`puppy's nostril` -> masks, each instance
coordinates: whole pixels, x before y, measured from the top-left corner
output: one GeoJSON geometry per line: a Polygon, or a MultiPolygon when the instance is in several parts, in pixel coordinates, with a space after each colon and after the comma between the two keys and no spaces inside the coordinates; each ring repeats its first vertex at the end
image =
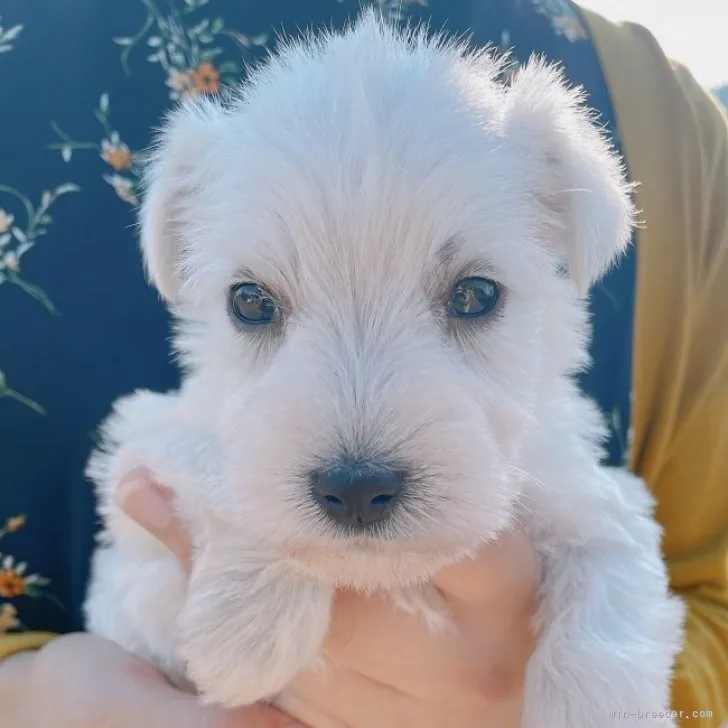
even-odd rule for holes
{"type": "Polygon", "coordinates": [[[330,518],[344,525],[355,526],[368,526],[382,520],[389,515],[404,485],[406,477],[405,473],[382,463],[370,461],[348,460],[311,473],[311,494],[330,518]]]}
{"type": "Polygon", "coordinates": [[[386,495],[382,494],[375,497],[371,499],[370,503],[373,508],[378,509],[383,509],[389,506],[394,496],[386,495]]]}

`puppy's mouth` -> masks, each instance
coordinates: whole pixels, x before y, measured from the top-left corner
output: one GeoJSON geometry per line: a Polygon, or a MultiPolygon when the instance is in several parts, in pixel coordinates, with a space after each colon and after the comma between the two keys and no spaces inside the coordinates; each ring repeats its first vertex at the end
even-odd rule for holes
{"type": "Polygon", "coordinates": [[[381,539],[362,532],[346,537],[337,537],[326,543],[292,546],[286,550],[286,558],[304,572],[316,578],[336,584],[365,591],[386,590],[429,580],[439,569],[464,557],[473,550],[461,544],[443,543],[418,544],[394,539],[381,539]]]}

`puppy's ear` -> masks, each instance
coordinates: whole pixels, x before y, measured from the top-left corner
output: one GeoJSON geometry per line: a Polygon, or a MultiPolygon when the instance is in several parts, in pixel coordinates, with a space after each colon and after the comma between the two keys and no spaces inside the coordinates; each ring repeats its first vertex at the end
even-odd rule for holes
{"type": "Polygon", "coordinates": [[[629,243],[636,214],[631,199],[632,185],[627,183],[622,162],[584,102],[582,90],[569,87],[561,70],[533,57],[514,77],[506,93],[505,132],[525,155],[524,167],[536,170],[531,183],[537,200],[547,213],[546,244],[554,249],[582,294],[586,294],[591,284],[601,277],[629,243]]]}
{"type": "Polygon", "coordinates": [[[200,198],[214,166],[211,157],[215,156],[221,119],[225,112],[219,103],[206,99],[194,102],[182,104],[169,115],[148,158],[143,181],[145,192],[139,215],[141,234],[141,246],[148,277],[167,302],[174,302],[186,278],[185,261],[192,241],[189,231],[193,224],[196,198],[200,198]]]}

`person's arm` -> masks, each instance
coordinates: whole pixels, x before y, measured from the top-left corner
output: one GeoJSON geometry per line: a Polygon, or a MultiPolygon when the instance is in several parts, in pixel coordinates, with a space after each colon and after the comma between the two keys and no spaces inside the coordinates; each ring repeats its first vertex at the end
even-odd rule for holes
{"type": "MultiPolygon", "coordinates": [[[[670,299],[679,305],[669,307],[682,316],[661,322],[665,340],[678,325],[681,329],[671,368],[673,388],[664,387],[664,404],[642,409],[643,452],[636,451],[635,464],[642,470],[658,496],[658,517],[666,529],[665,547],[674,588],[682,594],[689,607],[685,649],[679,663],[674,690],[674,705],[685,710],[713,711],[713,725],[728,719],[728,119],[716,100],[707,94],[684,68],[676,66],[675,77],[689,107],[693,127],[680,152],[686,171],[681,197],[684,220],[681,232],[690,248],[680,272],[687,300],[680,302],[663,289],[652,305],[665,308],[655,315],[665,319],[670,299]],[[673,422],[662,431],[662,445],[647,446],[650,426],[659,413],[673,422]]],[[[659,341],[645,355],[641,379],[648,380],[650,364],[660,357],[659,341]]],[[[641,334],[649,346],[651,320],[644,317],[641,334]]]]}
{"type": "Polygon", "coordinates": [[[176,689],[153,667],[129,654],[113,643],[92,635],[79,633],[61,636],[38,651],[13,655],[0,663],[0,728],[83,728],[89,726],[123,726],[127,728],[226,728],[305,728],[270,706],[258,706],[229,710],[202,704],[196,696],[176,689]]]}
{"type": "Polygon", "coordinates": [[[673,707],[689,716],[684,725],[714,727],[728,720],[728,119],[722,106],[682,67],[667,60],[653,37],[639,25],[614,25],[595,15],[586,13],[611,91],[631,178],[640,183],[636,199],[645,223],[637,238],[638,274],[634,352],[634,435],[631,465],[647,482],[657,497],[657,517],[665,529],[664,547],[673,587],[686,601],[688,614],[684,649],[679,659],[673,690],[673,707]]]}

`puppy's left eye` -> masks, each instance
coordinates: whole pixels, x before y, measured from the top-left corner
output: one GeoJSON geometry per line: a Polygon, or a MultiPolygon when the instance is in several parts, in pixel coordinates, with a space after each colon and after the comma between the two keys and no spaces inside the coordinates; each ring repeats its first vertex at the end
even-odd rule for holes
{"type": "Polygon", "coordinates": [[[267,325],[277,322],[280,317],[280,308],[278,304],[261,284],[251,282],[236,284],[231,289],[229,303],[232,314],[242,323],[248,325],[267,325]]]}
{"type": "Polygon", "coordinates": [[[448,307],[448,316],[458,318],[477,318],[487,316],[495,311],[500,297],[500,285],[489,278],[475,277],[468,277],[457,282],[452,291],[448,307]]]}

